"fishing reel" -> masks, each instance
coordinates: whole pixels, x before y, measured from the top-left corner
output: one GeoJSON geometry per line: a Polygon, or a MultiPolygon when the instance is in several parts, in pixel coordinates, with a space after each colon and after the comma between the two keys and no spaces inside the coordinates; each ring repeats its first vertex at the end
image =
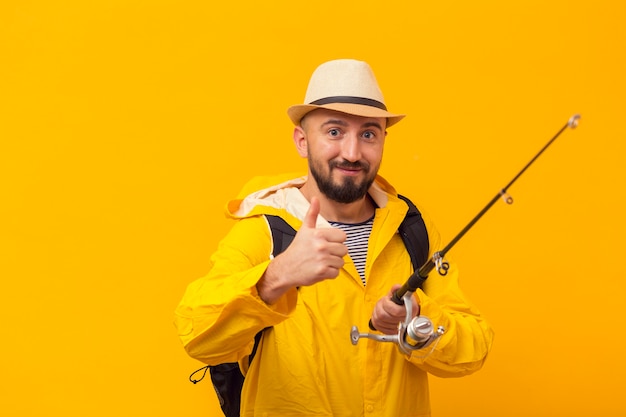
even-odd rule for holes
{"type": "Polygon", "coordinates": [[[356,325],[352,327],[350,336],[352,344],[356,345],[361,338],[366,338],[382,342],[389,342],[396,343],[400,351],[405,354],[410,355],[412,351],[421,349],[428,346],[444,334],[445,330],[443,326],[440,326],[435,330],[433,323],[428,317],[418,315],[412,319],[412,305],[411,298],[414,293],[409,291],[405,293],[402,299],[406,310],[405,321],[398,324],[398,333],[393,335],[383,335],[368,333],[360,333],[356,325]]]}

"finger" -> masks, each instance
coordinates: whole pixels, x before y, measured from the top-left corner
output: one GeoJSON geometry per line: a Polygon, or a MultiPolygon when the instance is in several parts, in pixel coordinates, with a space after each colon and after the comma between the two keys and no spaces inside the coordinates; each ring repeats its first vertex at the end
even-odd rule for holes
{"type": "Polygon", "coordinates": [[[331,228],[326,228],[324,229],[320,229],[319,228],[320,232],[319,236],[322,236],[327,242],[341,243],[345,242],[347,238],[347,234],[343,230],[339,229],[331,228]]]}
{"type": "Polygon", "coordinates": [[[388,295],[391,296],[401,287],[401,284],[394,284],[391,288],[391,289],[388,295]]]}
{"type": "Polygon", "coordinates": [[[303,227],[315,228],[318,215],[320,211],[320,205],[319,200],[315,197],[311,198],[310,206],[303,220],[303,227]]]}
{"type": "Polygon", "coordinates": [[[348,254],[348,249],[346,245],[341,241],[328,246],[328,253],[333,256],[338,257],[343,260],[343,257],[348,254]]]}
{"type": "Polygon", "coordinates": [[[372,320],[375,324],[375,328],[379,331],[385,334],[392,334],[397,332],[398,326],[399,321],[389,317],[385,314],[378,314],[374,316],[373,315],[372,320]]]}
{"type": "Polygon", "coordinates": [[[387,320],[395,320],[399,318],[403,318],[406,310],[404,305],[399,305],[391,301],[386,301],[382,305],[382,307],[387,316],[387,320]]]}

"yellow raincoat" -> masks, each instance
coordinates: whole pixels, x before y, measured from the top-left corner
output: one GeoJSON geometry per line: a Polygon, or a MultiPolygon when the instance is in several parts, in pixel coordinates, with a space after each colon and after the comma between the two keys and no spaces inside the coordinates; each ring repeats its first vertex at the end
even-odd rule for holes
{"type": "MultiPolygon", "coordinates": [[[[352,325],[366,332],[375,303],[389,292],[392,284],[403,284],[412,272],[411,260],[397,231],[408,208],[385,180],[379,176],[368,192],[378,205],[370,238],[365,271],[367,285],[363,285],[355,266],[346,254],[345,265],[337,278],[289,291],[275,305],[267,305],[259,297],[255,286],[269,264],[272,245],[269,229],[263,214],[278,214],[297,230],[310,205],[299,190],[306,178],[299,178],[270,187],[271,179],[254,179],[227,208],[228,216],[238,220],[211,257],[211,268],[208,275],[190,284],[176,311],[176,325],[186,351],[193,357],[209,365],[238,361],[243,365],[252,348],[255,334],[266,327],[261,343],[247,373],[242,394],[242,417],[259,416],[299,417],[312,416],[360,416],[413,417],[430,415],[427,373],[447,377],[467,375],[481,368],[492,343],[493,332],[476,308],[466,301],[458,285],[456,268],[453,264],[444,278],[433,271],[422,289],[415,293],[421,305],[421,314],[430,318],[435,326],[443,325],[446,331],[435,346],[414,351],[410,358],[400,352],[395,344],[362,339],[354,346],[349,338],[352,325]]],[[[440,239],[429,219],[424,215],[432,252],[440,248],[440,239]]],[[[317,227],[331,227],[320,215],[317,227]]]]}

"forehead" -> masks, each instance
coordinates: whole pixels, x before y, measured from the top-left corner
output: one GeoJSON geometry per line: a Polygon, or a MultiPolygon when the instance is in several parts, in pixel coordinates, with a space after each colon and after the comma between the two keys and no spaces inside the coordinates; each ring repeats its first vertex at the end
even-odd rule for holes
{"type": "Polygon", "coordinates": [[[366,117],[353,115],[328,109],[317,109],[307,114],[303,120],[303,123],[306,119],[306,124],[313,126],[320,126],[330,122],[344,125],[363,126],[374,126],[378,125],[383,131],[386,126],[386,119],[384,118],[366,117]]]}

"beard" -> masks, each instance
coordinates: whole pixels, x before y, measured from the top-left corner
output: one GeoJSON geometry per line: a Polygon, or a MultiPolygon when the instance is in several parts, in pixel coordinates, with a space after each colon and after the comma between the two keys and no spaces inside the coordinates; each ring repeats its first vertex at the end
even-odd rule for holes
{"type": "Polygon", "coordinates": [[[320,191],[328,198],[339,203],[348,204],[363,198],[374,181],[377,173],[377,169],[370,173],[371,168],[369,164],[365,162],[331,161],[328,164],[328,174],[324,173],[322,163],[315,161],[309,152],[308,158],[309,166],[312,175],[315,180],[320,191]],[[365,177],[359,184],[354,178],[348,177],[344,178],[342,182],[337,184],[333,181],[332,172],[334,168],[360,169],[365,173],[365,177]]]}

